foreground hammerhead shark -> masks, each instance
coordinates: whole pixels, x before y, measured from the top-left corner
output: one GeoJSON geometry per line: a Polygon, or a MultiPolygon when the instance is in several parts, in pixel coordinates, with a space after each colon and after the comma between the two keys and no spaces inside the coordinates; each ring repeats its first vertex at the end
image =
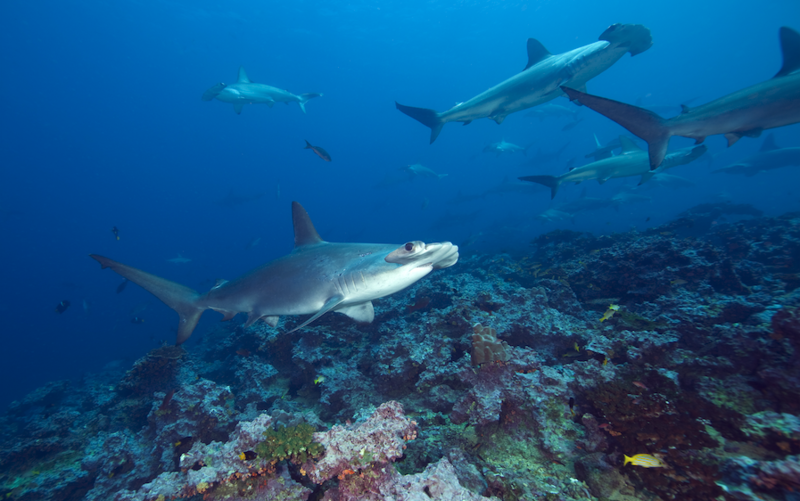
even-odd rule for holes
{"type": "Polygon", "coordinates": [[[211,309],[224,315],[223,321],[229,320],[242,311],[248,314],[246,327],[261,319],[275,327],[280,315],[314,315],[290,332],[306,326],[327,312],[338,311],[359,322],[370,323],[374,320],[373,300],[402,290],[434,270],[453,266],[459,258],[458,247],[448,242],[426,244],[420,241],[411,241],[399,246],[390,244],[330,243],[321,239],[304,208],[298,202],[292,202],[295,243],[294,251],[231,281],[222,281],[203,295],[189,288],[98,255],[89,255],[103,265],[144,288],[178,313],[180,318],[176,344],[181,344],[189,338],[205,309],[211,309]]]}
{"type": "Polygon", "coordinates": [[[215,98],[221,101],[233,104],[235,113],[240,114],[245,104],[267,104],[270,108],[277,102],[297,102],[305,114],[305,103],[312,98],[321,97],[322,93],[308,93],[297,95],[293,94],[288,91],[264,84],[251,82],[246,73],[244,67],[240,67],[237,82],[233,84],[218,83],[205,91],[201,99],[208,102],[215,98]]]}
{"type": "Polygon", "coordinates": [[[559,87],[564,85],[585,90],[586,82],[609,68],[627,52],[634,56],[648,49],[653,44],[649,29],[641,25],[629,24],[614,24],[604,31],[597,42],[560,54],[552,54],[536,39],[530,38],[527,43],[528,63],[523,71],[463,103],[458,104],[449,110],[440,113],[433,110],[396,104],[398,110],[431,128],[430,143],[434,142],[446,122],[462,122],[466,125],[479,118],[490,118],[500,125],[507,115],[547,102],[564,94],[559,87]]]}
{"type": "Polygon", "coordinates": [[[730,147],[743,136],[758,137],[763,130],[789,125],[800,122],[800,33],[788,27],[783,27],[778,31],[783,57],[783,65],[779,72],[771,79],[735,92],[695,108],[684,106],[681,114],[667,120],[649,110],[604,98],[587,94],[580,90],[575,90],[568,84],[562,88],[570,99],[588,107],[618,123],[648,143],[650,168],[655,169],[664,161],[670,136],[681,136],[695,139],[697,144],[702,143],[709,135],[724,134],[730,147]]]}

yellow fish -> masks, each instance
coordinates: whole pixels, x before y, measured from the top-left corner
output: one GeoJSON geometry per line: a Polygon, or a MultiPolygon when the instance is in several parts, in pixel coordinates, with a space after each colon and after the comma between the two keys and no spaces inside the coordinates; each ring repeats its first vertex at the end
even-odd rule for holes
{"type": "Polygon", "coordinates": [[[317,385],[322,383],[325,381],[325,377],[323,376],[317,376],[314,380],[314,384],[317,385]]]}
{"type": "Polygon", "coordinates": [[[631,457],[624,455],[624,462],[623,466],[628,465],[626,464],[631,463],[636,466],[641,466],[647,468],[651,468],[668,467],[662,460],[657,457],[650,454],[637,454],[631,457]]]}
{"type": "Polygon", "coordinates": [[[602,322],[613,317],[614,313],[620,309],[619,305],[611,304],[608,308],[608,309],[601,318],[599,322],[602,322]]]}

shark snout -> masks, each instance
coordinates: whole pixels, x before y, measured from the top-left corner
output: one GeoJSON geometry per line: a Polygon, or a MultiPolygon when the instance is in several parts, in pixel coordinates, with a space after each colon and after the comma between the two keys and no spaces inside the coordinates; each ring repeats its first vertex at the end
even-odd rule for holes
{"type": "Polygon", "coordinates": [[[435,243],[426,244],[420,241],[410,241],[397,249],[386,256],[385,261],[389,263],[393,263],[403,265],[414,265],[418,267],[430,267],[434,269],[439,269],[451,266],[457,262],[458,258],[458,247],[449,242],[435,243]]]}

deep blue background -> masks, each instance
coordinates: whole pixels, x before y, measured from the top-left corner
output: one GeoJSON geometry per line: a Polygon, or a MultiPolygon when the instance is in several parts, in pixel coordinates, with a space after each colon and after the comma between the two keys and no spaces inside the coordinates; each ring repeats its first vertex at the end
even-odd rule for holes
{"type": "MultiPolygon", "coordinates": [[[[611,23],[641,23],[652,29],[654,47],[633,59],[627,56],[589,84],[589,92],[629,102],[677,104],[696,97],[695,105],[773,76],[781,64],[776,31],[786,23],[800,30],[800,4],[796,0],[772,1],[760,8],[751,2],[529,1],[483,2],[381,1],[341,2],[67,1],[7,2],[0,20],[1,65],[0,218],[2,269],[2,334],[0,407],[47,381],[77,377],[115,360],[133,361],[162,340],[174,341],[175,314],[134,284],[117,296],[118,275],[100,268],[87,254],[98,253],[204,291],[215,278],[231,278],[291,250],[290,200],[303,202],[324,239],[403,243],[409,239],[460,241],[481,232],[476,249],[524,251],[528,241],[539,233],[562,227],[601,233],[659,224],[694,204],[722,199],[751,203],[772,215],[798,209],[798,172],[790,168],[746,178],[708,173],[758,150],[762,140],[745,139],[727,151],[721,136],[708,139],[715,165],[700,162],[671,171],[698,183],[693,189],[652,191],[653,202],[578,216],[576,223],[540,224],[532,218],[550,206],[549,195],[493,197],[464,206],[447,204],[458,192],[475,193],[519,175],[563,172],[567,160],[593,150],[592,132],[607,142],[623,130],[587,109],[580,112],[585,121],[563,133],[564,120],[538,121],[516,113],[500,125],[482,119],[467,127],[448,124],[434,145],[428,146],[429,130],[395,110],[393,102],[444,110],[515,74],[526,65],[525,39],[535,36],[554,54],[593,42],[611,23]],[[203,90],[220,81],[232,83],[241,64],[253,80],[296,92],[323,92],[325,96],[308,102],[306,116],[295,105],[247,106],[239,117],[227,103],[200,101],[203,90]],[[557,163],[520,167],[523,156],[478,155],[485,144],[502,139],[550,152],[570,141],[569,149],[557,163]],[[406,183],[378,191],[373,187],[402,166],[417,162],[450,176],[440,181],[406,183]],[[446,213],[477,215],[473,224],[431,228],[446,213]],[[243,196],[265,193],[261,199],[231,208],[218,203],[231,190],[243,196]],[[325,163],[303,147],[304,138],[329,150],[334,162],[325,163]],[[69,299],[73,306],[61,316],[52,311],[61,299],[69,299]],[[182,266],[166,261],[180,253],[193,261],[182,266]],[[129,323],[135,313],[146,320],[141,326],[129,323]],[[262,239],[258,247],[244,249],[255,236],[262,239]],[[116,242],[110,229],[119,226],[122,240],[116,242]]],[[[609,196],[634,179],[587,185],[589,196],[609,196]]],[[[780,146],[800,146],[797,125],[774,131],[780,146]]],[[[191,340],[201,337],[220,317],[208,312],[191,340]]],[[[577,198],[585,185],[564,188],[555,202],[577,198]]],[[[672,147],[691,144],[678,137],[672,147]]]]}

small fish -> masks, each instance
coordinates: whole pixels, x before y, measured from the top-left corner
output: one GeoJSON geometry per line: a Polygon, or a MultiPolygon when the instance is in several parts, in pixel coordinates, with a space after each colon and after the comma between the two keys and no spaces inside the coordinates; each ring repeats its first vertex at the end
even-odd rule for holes
{"type": "Polygon", "coordinates": [[[325,377],[323,376],[317,376],[314,380],[314,384],[317,385],[322,383],[325,381],[325,377]]]}
{"type": "Polygon", "coordinates": [[[619,305],[612,304],[610,305],[609,305],[608,309],[601,318],[599,322],[602,322],[611,318],[619,309],[619,305]]]}
{"type": "Polygon", "coordinates": [[[259,456],[253,451],[252,452],[251,450],[240,453],[239,458],[243,461],[249,461],[257,458],[259,456]]]}
{"type": "Polygon", "coordinates": [[[575,401],[574,397],[570,397],[568,403],[570,411],[573,416],[575,415],[574,408],[575,401]]]}
{"type": "Polygon", "coordinates": [[[323,160],[329,162],[332,160],[330,155],[328,154],[326,150],[321,147],[311,145],[306,139],[306,144],[307,146],[303,149],[310,149],[323,160]]]}
{"type": "Polygon", "coordinates": [[[129,282],[130,281],[126,278],[123,278],[122,282],[120,283],[116,289],[116,293],[118,294],[122,292],[126,287],[129,282]]]}
{"type": "Polygon", "coordinates": [[[652,217],[648,216],[645,221],[646,222],[648,222],[652,219],[650,218],[652,217]]]}
{"type": "Polygon", "coordinates": [[[577,342],[574,342],[574,348],[576,352],[579,352],[580,350],[579,346],[577,342]]]}
{"type": "Polygon", "coordinates": [[[608,361],[608,357],[605,357],[602,363],[603,366],[606,366],[607,365],[609,360],[608,361]]]}
{"type": "Polygon", "coordinates": [[[662,460],[655,456],[650,454],[637,454],[631,457],[624,455],[624,466],[630,463],[636,466],[641,466],[647,468],[653,468],[668,467],[662,460]]]}
{"type": "Polygon", "coordinates": [[[118,242],[120,239],[118,227],[114,226],[111,231],[115,237],[118,242]]]}
{"type": "Polygon", "coordinates": [[[633,385],[645,390],[648,390],[648,387],[643,383],[639,381],[633,381],[632,383],[633,385]]]}
{"type": "Polygon", "coordinates": [[[65,312],[69,307],[71,303],[70,302],[69,300],[63,300],[56,306],[55,311],[57,313],[61,314],[65,312]]]}
{"type": "Polygon", "coordinates": [[[251,355],[251,352],[249,350],[245,349],[240,349],[235,352],[238,356],[246,357],[251,355]]]}
{"type": "Polygon", "coordinates": [[[135,316],[131,319],[131,323],[136,324],[140,324],[144,323],[145,320],[141,317],[137,316],[135,316]]]}
{"type": "Polygon", "coordinates": [[[681,279],[678,279],[670,281],[670,284],[677,286],[683,285],[687,283],[688,283],[688,281],[681,279]]]}

